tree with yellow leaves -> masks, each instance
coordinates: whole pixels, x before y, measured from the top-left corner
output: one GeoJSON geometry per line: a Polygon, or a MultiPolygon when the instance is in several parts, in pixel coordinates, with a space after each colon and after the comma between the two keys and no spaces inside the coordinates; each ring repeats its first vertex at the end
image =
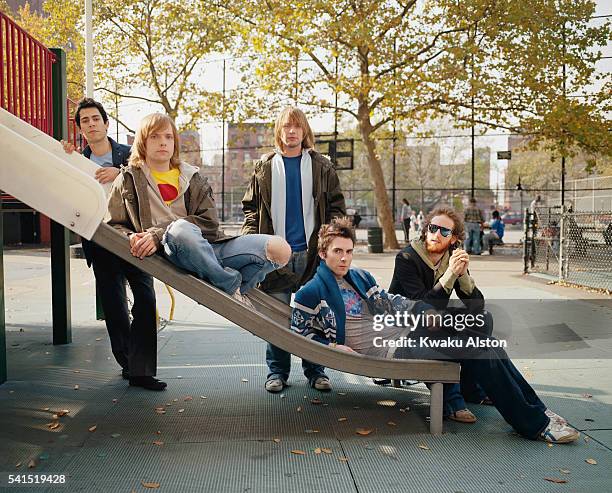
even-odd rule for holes
{"type": "Polygon", "coordinates": [[[408,131],[429,118],[444,115],[449,116],[462,126],[478,125],[540,135],[561,135],[577,144],[597,142],[598,146],[609,147],[609,137],[601,134],[605,105],[609,100],[609,94],[583,112],[587,105],[579,101],[572,101],[573,122],[556,121],[553,116],[563,109],[568,95],[581,90],[596,79],[595,62],[601,55],[599,48],[610,39],[610,24],[594,28],[588,23],[595,9],[591,0],[429,0],[418,3],[414,0],[301,0],[294,2],[275,0],[236,0],[232,2],[212,2],[228,11],[241,25],[245,45],[264,58],[254,71],[264,90],[292,98],[304,107],[329,109],[335,107],[334,94],[338,94],[338,110],[356,118],[367,155],[380,223],[384,229],[386,247],[398,248],[388,195],[375,140],[378,131],[395,119],[403,121],[403,128],[408,131]],[[572,132],[579,127],[585,135],[582,139],[572,132]]]}

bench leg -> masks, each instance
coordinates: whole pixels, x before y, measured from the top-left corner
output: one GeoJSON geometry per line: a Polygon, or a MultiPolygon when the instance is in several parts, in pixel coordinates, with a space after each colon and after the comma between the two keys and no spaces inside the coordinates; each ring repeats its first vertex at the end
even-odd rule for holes
{"type": "Polygon", "coordinates": [[[393,387],[397,388],[401,388],[402,387],[401,380],[397,379],[393,379],[392,382],[393,387]]]}
{"type": "Polygon", "coordinates": [[[433,435],[440,435],[443,431],[443,384],[438,382],[431,384],[430,393],[431,393],[430,408],[430,433],[433,435]]]}

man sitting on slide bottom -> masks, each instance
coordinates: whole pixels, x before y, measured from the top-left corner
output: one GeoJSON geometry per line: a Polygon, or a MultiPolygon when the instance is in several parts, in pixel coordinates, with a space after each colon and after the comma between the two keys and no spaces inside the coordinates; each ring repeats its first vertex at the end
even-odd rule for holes
{"type": "MultiPolygon", "coordinates": [[[[452,329],[444,331],[438,324],[420,324],[414,327],[401,325],[384,327],[382,331],[378,323],[386,315],[396,316],[402,312],[414,315],[435,315],[433,308],[422,301],[409,300],[399,295],[388,294],[378,286],[369,272],[351,267],[355,237],[349,218],[341,218],[321,227],[319,232],[318,251],[322,260],[314,277],[296,293],[292,306],[292,330],[323,344],[348,352],[356,352],[377,357],[407,359],[416,358],[451,359],[461,364],[463,371],[475,377],[505,420],[521,435],[530,439],[539,439],[553,443],[564,443],[576,441],[580,433],[569,426],[565,419],[549,410],[512,363],[504,350],[499,347],[476,347],[456,358],[421,347],[394,347],[383,343],[392,339],[397,341],[410,335],[413,339],[444,337],[450,341],[462,338],[461,333],[452,329]]],[[[483,335],[479,342],[491,343],[484,346],[496,346],[496,340],[483,335]]]]}

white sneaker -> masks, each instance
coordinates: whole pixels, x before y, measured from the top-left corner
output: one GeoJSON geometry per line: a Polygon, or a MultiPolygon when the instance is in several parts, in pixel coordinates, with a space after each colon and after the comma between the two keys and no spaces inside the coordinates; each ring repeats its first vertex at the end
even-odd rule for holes
{"type": "Polygon", "coordinates": [[[547,417],[549,417],[551,421],[553,421],[562,425],[568,425],[568,423],[566,419],[550,410],[551,409],[546,409],[545,413],[547,417]]]}
{"type": "Polygon", "coordinates": [[[555,422],[551,419],[550,423],[542,433],[541,433],[539,438],[544,441],[551,443],[567,443],[575,441],[580,437],[580,433],[572,427],[555,422]]]}

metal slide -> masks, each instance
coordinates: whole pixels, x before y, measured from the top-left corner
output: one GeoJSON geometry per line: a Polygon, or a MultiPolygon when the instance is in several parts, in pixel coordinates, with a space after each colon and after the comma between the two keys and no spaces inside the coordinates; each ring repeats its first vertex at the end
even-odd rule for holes
{"type": "Polygon", "coordinates": [[[392,360],[370,357],[326,347],[289,330],[290,309],[287,305],[258,290],[253,290],[249,295],[257,310],[250,310],[219,289],[176,267],[158,255],[141,260],[130,254],[128,238],[102,222],[106,209],[106,196],[102,186],[92,177],[97,165],[78,154],[66,155],[60,143],[0,108],[0,147],[2,151],[2,162],[0,166],[0,188],[83,237],[93,241],[156,278],[257,336],[297,356],[343,372],[379,378],[420,380],[433,383],[431,390],[431,413],[430,431],[435,434],[442,433],[442,383],[459,382],[459,365],[450,362],[423,360],[392,360]]]}

